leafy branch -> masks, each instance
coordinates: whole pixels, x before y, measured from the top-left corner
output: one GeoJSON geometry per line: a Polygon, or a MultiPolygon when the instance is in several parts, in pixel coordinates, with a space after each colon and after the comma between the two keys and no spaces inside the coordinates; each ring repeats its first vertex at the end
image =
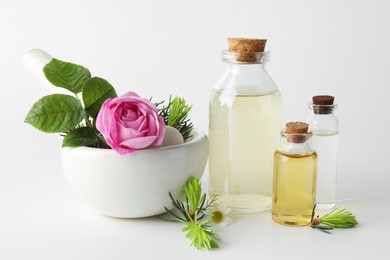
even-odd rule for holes
{"type": "Polygon", "coordinates": [[[71,147],[86,146],[102,148],[109,148],[103,137],[96,128],[95,123],[97,115],[103,103],[106,99],[118,96],[109,82],[104,79],[97,77],[92,77],[88,69],[82,66],[53,58],[43,69],[46,78],[55,86],[66,89],[75,95],[54,94],[46,96],[35,102],[26,117],[25,122],[30,124],[39,130],[48,133],[60,133],[64,138],[62,147],[71,147]],[[77,94],[82,93],[83,103],[77,94]]]}

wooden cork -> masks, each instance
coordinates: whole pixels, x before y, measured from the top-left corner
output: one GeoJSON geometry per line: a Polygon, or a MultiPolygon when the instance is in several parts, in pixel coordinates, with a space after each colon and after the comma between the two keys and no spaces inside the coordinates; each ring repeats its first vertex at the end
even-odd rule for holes
{"type": "Polygon", "coordinates": [[[312,97],[313,105],[313,110],[315,114],[331,114],[333,110],[332,104],[333,106],[335,97],[328,95],[318,95],[312,97]]]}
{"type": "Polygon", "coordinates": [[[246,62],[250,63],[252,62],[256,62],[257,59],[255,53],[258,52],[264,52],[267,39],[257,39],[237,38],[228,38],[229,52],[232,52],[239,53],[238,58],[237,56],[237,61],[242,62],[246,62]]]}
{"type": "Polygon", "coordinates": [[[317,95],[312,97],[313,103],[313,104],[318,105],[333,105],[334,101],[334,97],[329,95],[317,95]]]}
{"type": "Polygon", "coordinates": [[[305,134],[307,134],[309,125],[307,123],[301,122],[290,122],[286,124],[287,141],[289,142],[298,143],[304,143],[306,140],[306,138],[305,134]]]}

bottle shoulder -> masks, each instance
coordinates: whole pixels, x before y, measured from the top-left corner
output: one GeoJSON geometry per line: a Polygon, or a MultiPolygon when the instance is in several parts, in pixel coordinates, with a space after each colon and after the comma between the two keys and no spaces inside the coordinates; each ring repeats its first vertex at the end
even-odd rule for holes
{"type": "Polygon", "coordinates": [[[316,152],[310,147],[308,142],[307,141],[303,143],[284,142],[282,146],[274,153],[278,154],[277,153],[291,157],[295,157],[299,158],[302,157],[317,156],[316,152]]]}
{"type": "Polygon", "coordinates": [[[338,132],[339,122],[337,117],[333,114],[321,115],[315,114],[313,113],[308,117],[306,121],[309,125],[309,131],[311,131],[315,134],[321,134],[326,135],[337,134],[338,132]]]}
{"type": "Polygon", "coordinates": [[[227,95],[265,95],[274,93],[279,91],[277,86],[271,77],[266,70],[247,69],[237,69],[227,68],[214,86],[214,90],[227,95]]]}

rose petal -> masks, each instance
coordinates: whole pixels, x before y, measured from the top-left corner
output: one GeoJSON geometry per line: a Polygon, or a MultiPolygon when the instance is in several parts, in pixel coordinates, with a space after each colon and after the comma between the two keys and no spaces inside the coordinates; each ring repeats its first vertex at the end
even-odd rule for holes
{"type": "Polygon", "coordinates": [[[120,154],[133,153],[135,149],[140,149],[145,148],[151,145],[156,146],[161,144],[165,136],[165,128],[164,119],[158,116],[157,106],[145,98],[139,97],[135,92],[128,92],[122,96],[107,100],[103,104],[97,119],[97,128],[104,136],[108,145],[114,150],[120,154]]]}
{"type": "Polygon", "coordinates": [[[122,143],[122,140],[126,140],[130,139],[137,138],[144,136],[144,134],[140,132],[135,129],[129,128],[127,128],[123,126],[118,124],[119,141],[120,139],[122,143]]]}
{"type": "Polygon", "coordinates": [[[157,146],[161,145],[163,141],[165,136],[166,127],[163,116],[158,118],[159,125],[158,128],[159,126],[157,137],[154,143],[153,142],[153,146],[157,146]]]}
{"type": "Polygon", "coordinates": [[[146,137],[142,137],[126,140],[121,143],[121,146],[124,146],[135,149],[140,149],[145,148],[149,146],[156,140],[156,136],[144,136],[146,137]]]}
{"type": "Polygon", "coordinates": [[[120,113],[122,121],[123,120],[130,121],[134,121],[138,119],[139,118],[139,114],[137,108],[138,107],[132,106],[124,106],[126,107],[122,107],[120,113]]]}
{"type": "Polygon", "coordinates": [[[109,107],[112,100],[113,99],[107,99],[103,104],[101,109],[98,115],[96,124],[96,128],[101,132],[105,139],[107,143],[110,147],[115,146],[114,143],[115,143],[112,138],[112,134],[113,134],[110,128],[112,127],[111,117],[109,107]]]}
{"type": "Polygon", "coordinates": [[[145,126],[147,130],[148,135],[150,135],[157,136],[158,128],[158,121],[152,114],[148,114],[147,117],[148,121],[146,126],[145,126]]]}
{"type": "Polygon", "coordinates": [[[132,121],[123,120],[122,122],[117,122],[119,123],[125,127],[135,129],[139,131],[142,125],[145,124],[145,116],[143,115],[139,117],[136,120],[132,121]]]}

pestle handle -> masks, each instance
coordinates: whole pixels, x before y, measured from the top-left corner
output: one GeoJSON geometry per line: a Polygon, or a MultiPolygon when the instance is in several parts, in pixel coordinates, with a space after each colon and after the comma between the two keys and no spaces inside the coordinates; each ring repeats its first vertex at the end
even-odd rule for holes
{"type": "Polygon", "coordinates": [[[42,68],[54,58],[41,49],[36,48],[32,49],[25,54],[23,58],[23,63],[25,68],[30,74],[32,76],[43,86],[52,94],[56,93],[63,94],[74,95],[69,91],[65,89],[55,86],[48,81],[45,76],[42,68]]]}

